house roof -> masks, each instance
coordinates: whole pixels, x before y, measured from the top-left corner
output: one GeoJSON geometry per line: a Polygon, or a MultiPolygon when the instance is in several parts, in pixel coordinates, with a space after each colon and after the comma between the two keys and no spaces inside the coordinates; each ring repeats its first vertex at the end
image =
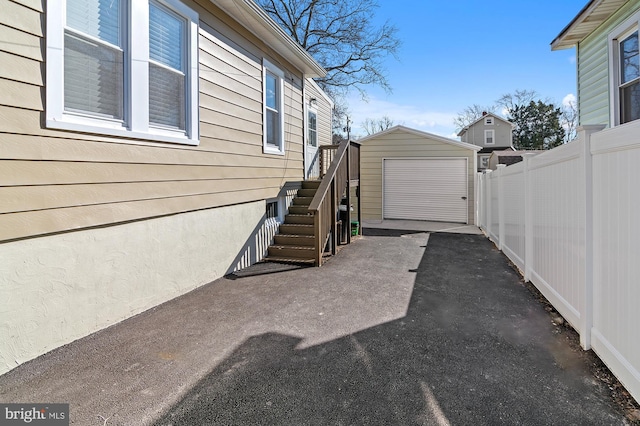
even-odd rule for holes
{"type": "Polygon", "coordinates": [[[487,113],[478,118],[474,121],[463,128],[457,135],[457,136],[461,136],[468,131],[469,128],[489,116],[494,117],[494,118],[499,120],[512,126],[513,128],[514,124],[503,118],[493,113],[489,112],[487,112],[487,113]]]}
{"type": "Polygon", "coordinates": [[[552,50],[557,50],[570,48],[576,45],[594,31],[615,13],[621,7],[629,0],[591,0],[551,43],[552,50]]]}
{"type": "Polygon", "coordinates": [[[538,154],[544,152],[543,150],[520,150],[506,149],[508,150],[498,151],[493,151],[491,155],[495,155],[499,157],[517,157],[522,155],[528,153],[538,154]]]}
{"type": "Polygon", "coordinates": [[[270,46],[279,54],[296,67],[303,72],[305,77],[324,77],[326,74],[326,70],[314,60],[312,56],[305,50],[294,40],[253,0],[209,0],[219,7],[230,16],[241,24],[247,29],[270,46]]]}
{"type": "Polygon", "coordinates": [[[475,151],[479,151],[481,147],[471,144],[429,133],[406,127],[407,126],[398,125],[384,131],[376,133],[360,139],[357,142],[361,143],[385,135],[396,132],[403,132],[412,134],[419,137],[422,137],[431,139],[458,147],[475,151]]]}

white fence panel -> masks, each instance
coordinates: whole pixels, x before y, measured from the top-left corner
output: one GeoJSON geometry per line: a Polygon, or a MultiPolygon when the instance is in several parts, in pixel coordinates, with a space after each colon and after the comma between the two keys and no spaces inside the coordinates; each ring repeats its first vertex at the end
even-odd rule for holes
{"type": "Polygon", "coordinates": [[[478,173],[476,183],[477,181],[476,195],[477,205],[476,203],[477,219],[477,226],[486,232],[486,214],[488,202],[485,200],[486,194],[486,175],[483,173],[478,173]]]}
{"type": "Polygon", "coordinates": [[[532,217],[532,249],[531,280],[572,326],[580,331],[580,317],[584,309],[585,227],[585,202],[584,161],[582,154],[584,150],[584,140],[578,140],[532,158],[530,162],[530,182],[532,217]]]}
{"type": "Polygon", "coordinates": [[[532,282],[579,333],[582,346],[587,350],[591,347],[625,386],[636,400],[640,401],[640,240],[640,189],[640,121],[601,131],[603,126],[584,126],[580,128],[578,140],[539,155],[526,158],[522,164],[509,167],[481,176],[478,191],[480,225],[488,235],[519,268],[522,264],[525,278],[532,282]]]}
{"type": "Polygon", "coordinates": [[[488,222],[489,224],[489,238],[498,245],[500,241],[499,230],[499,181],[497,173],[491,173],[487,175],[487,179],[489,188],[489,196],[492,207],[489,212],[488,222]]]}
{"type": "Polygon", "coordinates": [[[592,135],[593,173],[593,245],[594,255],[592,347],[636,399],[640,399],[640,225],[639,217],[640,199],[640,123],[636,122],[592,135]]]}
{"type": "Polygon", "coordinates": [[[520,270],[524,272],[525,252],[525,176],[524,163],[519,163],[500,170],[499,169],[500,177],[503,180],[502,185],[503,215],[504,225],[503,227],[504,235],[500,235],[503,251],[520,270]]]}

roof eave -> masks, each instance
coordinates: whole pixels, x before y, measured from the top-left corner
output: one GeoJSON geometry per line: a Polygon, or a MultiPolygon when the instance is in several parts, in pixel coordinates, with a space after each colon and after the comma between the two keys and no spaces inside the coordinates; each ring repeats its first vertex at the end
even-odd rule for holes
{"type": "Polygon", "coordinates": [[[301,71],[302,71],[305,77],[324,77],[327,73],[325,69],[313,59],[313,57],[289,36],[261,7],[252,0],[210,0],[213,3],[276,51],[281,56],[301,71]]]}
{"type": "Polygon", "coordinates": [[[419,130],[410,128],[402,125],[397,125],[385,130],[365,137],[358,140],[358,142],[365,142],[383,135],[398,131],[402,131],[413,134],[420,137],[426,137],[446,143],[458,147],[475,151],[479,151],[482,147],[441,136],[419,130]]]}
{"type": "Polygon", "coordinates": [[[551,43],[551,50],[558,50],[571,48],[575,46],[583,40],[597,28],[611,17],[627,0],[591,0],[560,33],[551,43]]]}

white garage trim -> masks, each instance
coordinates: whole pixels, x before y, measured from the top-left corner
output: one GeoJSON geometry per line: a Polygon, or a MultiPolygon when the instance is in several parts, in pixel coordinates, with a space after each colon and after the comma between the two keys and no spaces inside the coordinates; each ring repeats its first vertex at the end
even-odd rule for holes
{"type": "Polygon", "coordinates": [[[382,162],[383,190],[382,189],[383,219],[401,219],[468,223],[468,159],[463,157],[429,157],[417,158],[384,158],[382,162]]]}

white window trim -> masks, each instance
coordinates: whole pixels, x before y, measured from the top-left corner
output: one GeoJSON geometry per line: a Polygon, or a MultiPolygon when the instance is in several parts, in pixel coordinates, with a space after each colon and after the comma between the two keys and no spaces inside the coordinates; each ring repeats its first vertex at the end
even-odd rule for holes
{"type": "Polygon", "coordinates": [[[640,30],[640,11],[639,11],[626,20],[612,31],[608,37],[609,63],[610,101],[610,126],[612,127],[620,125],[620,98],[619,94],[620,78],[620,63],[619,40],[629,35],[636,30],[640,30]]]}
{"type": "Polygon", "coordinates": [[[309,114],[313,112],[316,116],[316,144],[315,148],[319,148],[318,131],[318,125],[317,127],[318,119],[318,110],[317,106],[307,105],[305,113],[305,144],[309,145],[309,126],[310,128],[309,119],[309,114]]]}
{"type": "MultiPolygon", "coordinates": [[[[125,69],[128,69],[130,78],[125,78],[125,123],[79,114],[72,114],[64,111],[64,36],[66,0],[47,0],[47,25],[46,50],[47,54],[46,71],[46,127],[55,129],[146,140],[193,145],[199,145],[198,28],[199,17],[197,13],[177,0],[154,0],[187,19],[187,48],[186,57],[189,76],[186,83],[187,99],[186,132],[151,127],[149,123],[148,84],[131,84],[132,81],[148,82],[149,54],[149,44],[148,37],[132,37],[131,28],[145,28],[148,34],[148,16],[149,10],[148,1],[131,1],[126,21],[128,38],[124,41],[130,54],[125,55],[125,69]]],[[[127,143],[125,138],[116,141],[127,143]]]]}
{"type": "Polygon", "coordinates": [[[495,131],[494,129],[490,129],[488,130],[484,130],[484,144],[487,145],[495,145],[495,131]],[[492,142],[487,142],[487,135],[488,135],[490,134],[492,138],[492,142]]]}
{"type": "Polygon", "coordinates": [[[277,198],[265,199],[265,215],[266,213],[266,207],[269,203],[276,202],[277,204],[277,218],[266,218],[266,222],[273,222],[270,224],[277,225],[284,223],[284,209],[285,201],[284,197],[275,197],[277,198]]]}
{"type": "Polygon", "coordinates": [[[493,117],[486,117],[484,121],[484,124],[487,125],[492,125],[494,124],[494,120],[493,117]]]}
{"type": "Polygon", "coordinates": [[[283,71],[266,59],[263,59],[263,144],[263,152],[268,154],[285,155],[285,151],[284,112],[284,81],[285,75],[283,71]],[[277,82],[279,94],[278,101],[279,105],[279,136],[280,146],[277,148],[272,145],[267,144],[267,118],[266,83],[267,71],[278,78],[277,82]]]}

